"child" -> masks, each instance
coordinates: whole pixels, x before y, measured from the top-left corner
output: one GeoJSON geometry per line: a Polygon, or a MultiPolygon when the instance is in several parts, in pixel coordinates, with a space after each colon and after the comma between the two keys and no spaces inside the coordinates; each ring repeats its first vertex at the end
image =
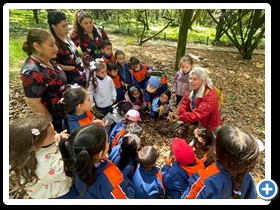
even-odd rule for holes
{"type": "Polygon", "coordinates": [[[111,109],[104,118],[105,121],[108,121],[108,124],[106,125],[106,129],[108,133],[109,136],[111,132],[111,131],[117,123],[121,122],[125,116],[125,115],[129,110],[133,108],[132,104],[129,102],[121,101],[111,107],[111,109]]]}
{"type": "Polygon", "coordinates": [[[190,55],[186,55],[182,57],[179,64],[180,70],[175,73],[177,74],[175,74],[172,86],[172,94],[176,95],[176,106],[178,105],[185,93],[189,88],[189,78],[188,74],[190,71],[193,65],[193,60],[191,56],[190,55]]]}
{"type": "Polygon", "coordinates": [[[170,105],[171,92],[168,90],[167,90],[161,94],[160,97],[157,97],[153,99],[152,104],[152,108],[150,113],[150,117],[153,119],[159,119],[157,118],[167,117],[170,109],[171,103],[170,105]]]}
{"type": "Polygon", "coordinates": [[[81,86],[75,85],[70,85],[66,90],[64,93],[63,100],[65,112],[67,113],[66,120],[63,121],[66,122],[66,127],[69,131],[70,134],[76,129],[81,126],[88,124],[93,124],[91,123],[98,124],[103,126],[107,126],[106,125],[102,120],[96,119],[91,110],[92,110],[92,102],[90,99],[89,93],[81,86]]]}
{"type": "Polygon", "coordinates": [[[121,199],[134,198],[134,191],[133,186],[116,166],[104,156],[107,154],[109,148],[107,138],[107,134],[105,128],[99,125],[92,124],[80,127],[73,132],[68,139],[64,138],[60,141],[59,146],[65,165],[65,172],[74,177],[74,184],[79,193],[79,198],[86,199],[84,198],[91,199],[95,198],[98,199],[121,199]]]}
{"type": "Polygon", "coordinates": [[[141,89],[143,90],[148,79],[147,74],[152,71],[152,67],[147,65],[148,64],[140,63],[140,60],[135,57],[131,57],[129,60],[129,65],[131,72],[133,76],[133,80],[132,83],[137,86],[141,89]]]}
{"type": "Polygon", "coordinates": [[[132,182],[134,183],[135,187],[135,198],[142,199],[154,199],[159,197],[165,194],[164,188],[162,180],[162,175],[160,170],[156,165],[156,161],[158,156],[157,152],[155,148],[151,146],[145,146],[145,147],[141,149],[138,153],[138,162],[139,162],[135,171],[132,177],[132,182]]]}
{"type": "Polygon", "coordinates": [[[110,153],[112,148],[117,145],[122,143],[123,136],[127,133],[129,132],[130,133],[139,134],[142,130],[142,128],[138,125],[137,124],[138,121],[141,121],[140,115],[138,111],[131,109],[126,114],[124,120],[116,124],[114,128],[112,130],[110,134],[108,139],[109,145],[110,146],[109,153],[110,153]]]}
{"type": "Polygon", "coordinates": [[[194,131],[194,136],[195,136],[191,142],[190,141],[190,146],[192,146],[194,150],[196,157],[203,160],[204,162],[205,167],[215,162],[216,160],[215,141],[215,139],[212,131],[209,130],[204,128],[196,128],[194,131]]]}
{"type": "Polygon", "coordinates": [[[86,81],[88,82],[89,78],[90,70],[91,72],[90,67],[90,63],[95,60],[94,59],[88,52],[84,52],[82,55],[82,60],[84,68],[86,72],[86,81]]]}
{"type": "Polygon", "coordinates": [[[92,72],[90,73],[89,80],[87,87],[90,97],[90,99],[95,101],[96,107],[101,111],[104,116],[108,113],[111,107],[116,100],[117,93],[116,92],[115,86],[113,80],[107,74],[107,69],[106,64],[105,64],[103,59],[96,59],[96,62],[91,62],[90,65],[92,72]]]}
{"type": "Polygon", "coordinates": [[[147,107],[150,112],[151,110],[151,108],[153,99],[159,96],[168,89],[168,83],[162,84],[161,83],[160,79],[156,76],[151,76],[147,82],[146,81],[144,92],[143,91],[145,100],[147,103],[147,107]]]}
{"type": "Polygon", "coordinates": [[[209,165],[206,169],[199,169],[189,180],[189,187],[184,193],[181,198],[192,199],[190,198],[203,199],[229,199],[234,198],[253,199],[257,198],[256,190],[252,176],[250,173],[255,167],[259,153],[259,147],[257,142],[253,136],[248,132],[231,125],[223,125],[218,131],[216,141],[216,151],[217,161],[213,164],[209,165]]]}
{"type": "Polygon", "coordinates": [[[112,47],[112,43],[107,39],[105,39],[101,41],[101,45],[102,59],[104,60],[105,64],[109,63],[110,62],[114,62],[115,64],[116,60],[113,54],[112,47]]]}
{"type": "Polygon", "coordinates": [[[118,70],[118,74],[120,75],[123,88],[133,84],[132,81],[132,75],[130,71],[129,70],[129,66],[125,59],[125,53],[121,50],[116,50],[115,52],[115,56],[117,64],[119,68],[118,70]]]}
{"type": "Polygon", "coordinates": [[[122,100],[124,100],[125,89],[122,85],[120,77],[118,74],[118,65],[114,62],[110,62],[108,63],[107,64],[107,68],[109,76],[111,77],[114,83],[116,89],[117,95],[116,103],[122,100]]]}
{"type": "Polygon", "coordinates": [[[135,134],[134,134],[126,133],[123,138],[122,143],[114,147],[113,148],[108,158],[121,170],[124,175],[125,175],[129,178],[131,178],[137,164],[138,153],[137,153],[139,149],[141,149],[140,144],[141,146],[141,141],[139,137],[135,134]]]}
{"type": "Polygon", "coordinates": [[[204,168],[203,162],[196,158],[193,150],[186,141],[180,138],[175,138],[172,143],[172,150],[170,156],[166,158],[165,164],[161,170],[163,179],[164,186],[166,187],[166,195],[176,199],[180,199],[182,195],[189,185],[188,180],[199,168],[204,168]],[[173,162],[173,156],[174,154],[175,161],[173,162]]]}
{"type": "Polygon", "coordinates": [[[60,198],[74,198],[78,195],[73,192],[75,191],[70,191],[72,184],[72,179],[65,174],[63,169],[64,163],[61,159],[61,155],[57,145],[62,135],[66,135],[66,130],[60,134],[57,134],[51,122],[46,118],[38,116],[31,116],[24,119],[20,119],[9,125],[9,158],[10,170],[13,174],[10,178],[10,183],[18,186],[21,193],[27,193],[32,198],[37,199],[60,198]]]}
{"type": "Polygon", "coordinates": [[[133,86],[129,86],[128,90],[125,94],[124,96],[126,101],[128,101],[132,103],[133,107],[133,109],[139,111],[140,113],[146,108],[147,104],[144,99],[143,93],[142,92],[138,86],[132,85],[133,86]]]}

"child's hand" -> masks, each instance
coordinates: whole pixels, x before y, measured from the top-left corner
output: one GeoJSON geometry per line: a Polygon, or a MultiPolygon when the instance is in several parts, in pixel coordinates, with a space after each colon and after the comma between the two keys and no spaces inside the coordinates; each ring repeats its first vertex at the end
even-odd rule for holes
{"type": "Polygon", "coordinates": [[[147,102],[147,106],[150,112],[151,108],[151,103],[149,102],[147,102]]]}
{"type": "Polygon", "coordinates": [[[153,70],[149,70],[146,72],[150,73],[154,71],[153,70]]]}
{"type": "Polygon", "coordinates": [[[162,116],[164,113],[166,109],[167,108],[163,105],[162,104],[159,108],[159,116],[162,116]]]}
{"type": "Polygon", "coordinates": [[[63,138],[68,138],[69,136],[68,132],[67,134],[67,129],[65,130],[58,134],[58,132],[55,136],[55,140],[58,142],[63,138]]]}
{"type": "Polygon", "coordinates": [[[104,127],[110,122],[107,120],[104,122],[103,120],[97,119],[98,120],[94,120],[93,123],[96,124],[100,125],[104,127]]]}
{"type": "Polygon", "coordinates": [[[121,85],[124,86],[126,85],[124,81],[121,81],[121,85]]]}
{"type": "Polygon", "coordinates": [[[112,99],[112,102],[115,103],[116,99],[112,99]]]}
{"type": "Polygon", "coordinates": [[[133,70],[129,69],[129,71],[132,75],[133,74],[133,70]]]}
{"type": "Polygon", "coordinates": [[[109,121],[109,120],[104,121],[103,119],[104,125],[104,127],[108,125],[109,121]]]}

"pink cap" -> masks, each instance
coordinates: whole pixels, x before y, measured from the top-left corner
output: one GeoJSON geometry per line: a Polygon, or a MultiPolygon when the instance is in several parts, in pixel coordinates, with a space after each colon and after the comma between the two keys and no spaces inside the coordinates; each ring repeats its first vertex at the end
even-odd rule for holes
{"type": "Polygon", "coordinates": [[[125,118],[127,119],[134,122],[141,121],[140,114],[137,110],[131,109],[126,113],[125,118]]]}

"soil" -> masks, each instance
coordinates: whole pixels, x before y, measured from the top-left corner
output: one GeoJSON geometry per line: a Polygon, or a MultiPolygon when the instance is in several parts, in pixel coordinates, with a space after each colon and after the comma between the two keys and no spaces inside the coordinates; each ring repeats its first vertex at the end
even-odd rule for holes
{"type": "MultiPolygon", "coordinates": [[[[194,64],[208,69],[213,83],[223,91],[224,97],[224,103],[221,107],[222,124],[232,124],[246,129],[265,144],[265,57],[263,52],[253,55],[252,60],[242,60],[239,54],[230,48],[226,51],[217,51],[213,48],[199,46],[196,50],[193,44],[192,47],[186,48],[186,53],[192,55],[194,59],[194,64]]],[[[160,120],[154,121],[143,115],[140,125],[143,129],[141,136],[142,146],[151,145],[157,149],[159,156],[157,162],[158,166],[163,166],[165,158],[170,147],[173,137],[181,137],[185,139],[189,142],[192,138],[192,127],[188,126],[181,126],[177,124],[177,109],[175,106],[175,100],[173,99],[172,106],[172,110],[166,120],[160,120]]],[[[140,46],[126,44],[125,37],[108,34],[113,46],[113,50],[119,49],[125,51],[127,60],[132,56],[136,57],[142,62],[154,67],[154,69],[161,69],[165,71],[168,78],[170,88],[176,71],[174,67],[176,55],[176,46],[172,46],[157,42],[149,41],[140,46]]],[[[23,97],[23,92],[19,78],[10,78],[10,87],[9,116],[10,122],[18,118],[22,118],[32,113],[26,104],[23,97]]],[[[256,185],[261,180],[265,178],[265,155],[263,151],[259,156],[259,160],[253,172],[253,176],[256,185]]]]}

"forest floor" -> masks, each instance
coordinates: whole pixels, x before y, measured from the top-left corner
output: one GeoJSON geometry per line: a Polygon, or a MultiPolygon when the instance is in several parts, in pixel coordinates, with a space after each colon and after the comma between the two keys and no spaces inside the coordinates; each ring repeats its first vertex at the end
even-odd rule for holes
{"type": "MultiPolygon", "coordinates": [[[[194,64],[208,69],[213,83],[223,91],[224,97],[224,103],[221,108],[222,124],[232,124],[245,129],[252,133],[255,137],[265,143],[265,58],[263,50],[258,51],[251,60],[243,60],[237,52],[232,48],[223,51],[213,47],[198,45],[187,45],[186,53],[192,55],[194,59],[194,64]]],[[[159,153],[159,157],[157,161],[158,166],[163,166],[167,152],[170,148],[173,137],[180,137],[185,139],[189,142],[193,136],[191,128],[185,125],[181,126],[176,123],[178,119],[177,111],[173,98],[172,109],[167,120],[159,120],[155,121],[146,116],[142,116],[142,122],[139,124],[143,129],[141,136],[142,146],[151,145],[155,147],[159,153]]],[[[141,46],[125,44],[124,38],[118,35],[108,34],[113,46],[113,50],[119,49],[125,51],[127,60],[132,56],[138,57],[140,61],[154,67],[154,69],[161,69],[165,71],[168,78],[170,89],[176,71],[174,69],[176,54],[176,46],[162,42],[148,41],[141,46]]],[[[10,122],[18,118],[22,118],[32,113],[24,101],[24,96],[19,76],[12,76],[9,82],[9,118],[10,122]]],[[[265,155],[263,151],[259,156],[259,160],[252,174],[256,184],[261,180],[265,178],[265,155]]]]}

